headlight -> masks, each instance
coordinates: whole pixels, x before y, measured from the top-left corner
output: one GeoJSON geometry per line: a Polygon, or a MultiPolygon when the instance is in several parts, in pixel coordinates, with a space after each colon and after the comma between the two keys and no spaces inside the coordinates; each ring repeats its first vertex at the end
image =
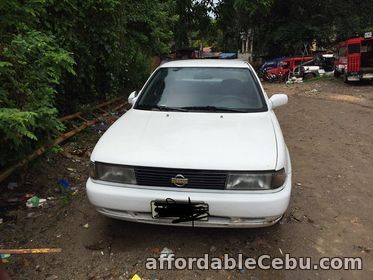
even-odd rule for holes
{"type": "Polygon", "coordinates": [[[134,169],[129,167],[124,166],[115,164],[110,164],[97,162],[93,163],[91,161],[90,171],[90,175],[92,179],[105,181],[112,182],[128,184],[136,184],[136,179],[134,169]]]}
{"type": "Polygon", "coordinates": [[[254,173],[233,173],[229,174],[226,185],[226,189],[235,190],[268,190],[275,189],[281,187],[284,183],[286,179],[286,174],[284,169],[280,169],[282,170],[272,172],[254,173]]]}

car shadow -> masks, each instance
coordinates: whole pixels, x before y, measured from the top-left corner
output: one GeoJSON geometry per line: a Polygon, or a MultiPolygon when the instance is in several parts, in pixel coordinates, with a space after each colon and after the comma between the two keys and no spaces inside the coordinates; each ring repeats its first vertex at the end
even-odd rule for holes
{"type": "Polygon", "coordinates": [[[275,247],[276,254],[279,254],[276,244],[281,237],[281,229],[282,225],[278,223],[274,226],[262,228],[209,228],[168,226],[136,223],[106,218],[106,223],[105,238],[109,238],[112,252],[120,253],[121,252],[137,252],[139,256],[149,257],[159,253],[164,247],[171,248],[177,255],[184,256],[202,256],[206,253],[211,253],[214,255],[219,255],[230,252],[235,253],[245,253],[250,252],[251,256],[257,253],[273,253],[275,247]]]}

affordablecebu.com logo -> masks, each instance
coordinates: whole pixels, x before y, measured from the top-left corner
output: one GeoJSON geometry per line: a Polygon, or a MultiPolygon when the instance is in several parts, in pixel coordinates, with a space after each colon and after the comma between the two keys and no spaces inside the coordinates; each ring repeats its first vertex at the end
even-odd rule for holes
{"type": "Polygon", "coordinates": [[[272,257],[269,255],[262,255],[256,258],[252,257],[246,257],[240,253],[235,257],[233,257],[228,254],[224,254],[222,258],[214,257],[210,257],[209,254],[204,254],[203,257],[178,257],[176,258],[174,254],[170,254],[166,255],[162,255],[158,258],[148,257],[144,266],[149,270],[154,270],[158,269],[163,270],[184,270],[186,269],[191,270],[195,269],[202,270],[225,270],[244,269],[251,270],[260,269],[267,270],[271,269],[278,270],[293,270],[297,269],[304,270],[362,270],[362,259],[358,257],[326,257],[320,258],[317,262],[313,263],[310,257],[291,257],[290,254],[286,254],[282,257],[272,257]]]}

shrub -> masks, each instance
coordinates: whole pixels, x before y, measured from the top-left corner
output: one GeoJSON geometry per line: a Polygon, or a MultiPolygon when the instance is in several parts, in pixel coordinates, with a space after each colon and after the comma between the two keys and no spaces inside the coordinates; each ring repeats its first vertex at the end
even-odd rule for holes
{"type": "Polygon", "coordinates": [[[0,165],[19,158],[32,151],[36,146],[36,141],[43,143],[62,130],[63,126],[57,119],[57,111],[54,105],[56,91],[55,86],[60,83],[62,75],[65,71],[74,73],[73,69],[74,61],[70,53],[58,47],[53,36],[47,35],[38,31],[31,30],[23,34],[13,35],[8,44],[1,45],[0,56],[0,134],[1,140],[0,165]]]}

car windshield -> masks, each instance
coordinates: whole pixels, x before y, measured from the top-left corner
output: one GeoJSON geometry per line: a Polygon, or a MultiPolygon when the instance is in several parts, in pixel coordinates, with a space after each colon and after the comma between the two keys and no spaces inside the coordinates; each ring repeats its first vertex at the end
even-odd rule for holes
{"type": "Polygon", "coordinates": [[[263,95],[258,84],[251,71],[247,68],[178,67],[171,67],[167,68],[161,68],[157,71],[146,85],[134,108],[142,110],[157,110],[192,111],[213,112],[217,111],[228,112],[252,112],[265,111],[267,108],[265,104],[263,95]]]}

